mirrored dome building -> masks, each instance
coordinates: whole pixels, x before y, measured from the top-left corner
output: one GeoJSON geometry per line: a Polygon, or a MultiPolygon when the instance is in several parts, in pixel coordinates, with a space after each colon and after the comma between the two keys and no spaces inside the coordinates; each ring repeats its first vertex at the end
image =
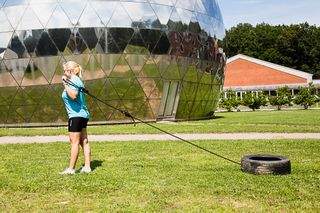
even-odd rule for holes
{"type": "MultiPolygon", "coordinates": [[[[225,30],[219,7],[215,0],[64,0],[0,0],[0,126],[38,124],[61,124],[68,121],[61,95],[63,88],[61,81],[63,73],[63,63],[72,60],[80,64],[84,70],[83,77],[86,87],[90,92],[114,107],[128,111],[133,115],[145,120],[174,119],[199,119],[211,116],[216,107],[220,91],[223,84],[226,58],[221,48],[225,35],[225,30]]],[[[87,103],[91,116],[91,122],[124,122],[127,118],[117,111],[87,96],[87,103]]]]}

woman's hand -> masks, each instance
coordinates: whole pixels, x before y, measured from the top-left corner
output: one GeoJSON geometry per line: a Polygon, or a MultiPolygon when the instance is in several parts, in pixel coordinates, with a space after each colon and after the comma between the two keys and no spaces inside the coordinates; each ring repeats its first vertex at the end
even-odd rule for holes
{"type": "Polygon", "coordinates": [[[66,79],[67,81],[67,78],[64,74],[62,77],[62,82],[65,87],[67,84],[66,79]]]}

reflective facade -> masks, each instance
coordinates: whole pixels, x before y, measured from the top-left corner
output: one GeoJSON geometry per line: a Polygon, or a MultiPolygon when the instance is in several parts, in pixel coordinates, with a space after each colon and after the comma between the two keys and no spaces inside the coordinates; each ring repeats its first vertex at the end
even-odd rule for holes
{"type": "MultiPolygon", "coordinates": [[[[167,119],[183,119],[204,118],[211,114],[215,109],[220,90],[223,84],[225,63],[225,57],[220,45],[226,35],[219,7],[214,0],[95,0],[0,0],[0,125],[43,123],[66,123],[67,117],[61,97],[62,90],[61,77],[63,73],[62,64],[70,59],[78,62],[84,69],[84,80],[87,89],[101,99],[118,108],[129,111],[135,116],[146,120],[167,119]]],[[[87,104],[91,114],[91,121],[118,121],[127,119],[123,115],[87,96],[87,104]]]]}

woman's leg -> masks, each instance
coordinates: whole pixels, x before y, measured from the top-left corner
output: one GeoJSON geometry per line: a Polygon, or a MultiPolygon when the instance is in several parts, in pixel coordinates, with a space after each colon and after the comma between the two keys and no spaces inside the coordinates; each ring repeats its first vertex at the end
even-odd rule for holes
{"type": "Polygon", "coordinates": [[[81,134],[80,143],[83,149],[84,154],[84,158],[85,164],[84,166],[87,168],[91,168],[90,165],[90,159],[91,161],[90,157],[91,153],[90,151],[90,147],[87,134],[87,128],[83,128],[81,134]]]}
{"type": "Polygon", "coordinates": [[[75,169],[75,168],[79,153],[79,146],[80,142],[81,132],[69,132],[69,136],[71,145],[71,155],[69,168],[71,169],[75,169]]]}

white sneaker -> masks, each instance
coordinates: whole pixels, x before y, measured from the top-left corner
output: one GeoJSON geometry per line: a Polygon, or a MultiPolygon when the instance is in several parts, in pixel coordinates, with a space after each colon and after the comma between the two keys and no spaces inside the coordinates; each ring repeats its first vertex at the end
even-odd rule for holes
{"type": "Polygon", "coordinates": [[[64,171],[58,173],[61,174],[75,174],[75,169],[66,168],[64,171]]]}
{"type": "Polygon", "coordinates": [[[80,171],[80,173],[89,173],[93,170],[89,167],[82,167],[80,171]]]}

